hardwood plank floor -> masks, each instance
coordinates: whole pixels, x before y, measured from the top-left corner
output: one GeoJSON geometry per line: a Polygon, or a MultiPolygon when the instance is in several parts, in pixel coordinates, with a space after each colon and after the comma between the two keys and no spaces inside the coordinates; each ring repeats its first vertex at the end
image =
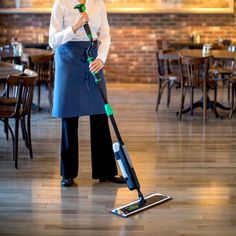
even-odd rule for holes
{"type": "MultiPolygon", "coordinates": [[[[231,119],[227,119],[227,112],[223,112],[225,120],[215,119],[210,111],[206,126],[202,123],[202,113],[200,109],[195,112],[194,116],[184,115],[182,121],[178,120],[174,113],[179,110],[179,90],[173,90],[171,106],[167,110],[164,99],[165,93],[157,116],[155,111],[156,93],[156,85],[124,84],[108,84],[108,90],[109,98],[115,112],[115,116],[122,135],[134,164],[144,195],[158,192],[174,197],[171,201],[154,207],[125,219],[120,218],[108,212],[112,209],[137,199],[137,192],[131,192],[124,186],[107,183],[99,183],[91,178],[89,123],[87,117],[81,117],[80,122],[80,167],[79,176],[76,180],[76,185],[70,188],[60,188],[59,166],[60,120],[51,118],[45,109],[39,113],[32,113],[32,135],[34,159],[30,160],[21,138],[19,145],[19,169],[15,171],[12,159],[12,142],[5,140],[2,123],[0,126],[0,235],[42,235],[63,236],[78,235],[121,236],[128,235],[135,236],[139,235],[182,236],[201,236],[205,235],[214,236],[236,235],[236,160],[235,156],[236,142],[236,115],[231,119]]],[[[219,95],[222,101],[226,90],[219,95]]],[[[43,106],[48,106],[45,99],[43,106]]]]}

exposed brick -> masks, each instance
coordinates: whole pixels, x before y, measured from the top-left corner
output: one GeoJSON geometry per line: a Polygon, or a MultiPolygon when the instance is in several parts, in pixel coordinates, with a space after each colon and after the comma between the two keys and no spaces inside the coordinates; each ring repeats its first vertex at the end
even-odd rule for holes
{"type": "MultiPolygon", "coordinates": [[[[189,33],[194,31],[201,36],[202,42],[216,42],[219,38],[230,39],[236,44],[236,15],[224,14],[133,14],[127,14],[109,13],[108,17],[111,28],[112,43],[105,68],[107,80],[110,81],[133,82],[141,82],[145,83],[156,82],[156,70],[157,70],[155,54],[156,50],[156,40],[160,38],[168,39],[173,42],[187,41],[189,33]]],[[[41,38],[40,35],[45,35],[44,40],[47,40],[50,17],[50,14],[0,14],[0,43],[3,44],[7,38],[16,37],[24,42],[36,42],[41,38]]],[[[24,0],[25,5],[30,4],[33,6],[44,6],[51,5],[54,0],[24,0]]],[[[12,7],[14,1],[6,0],[0,0],[1,6],[5,6],[12,7]]]]}

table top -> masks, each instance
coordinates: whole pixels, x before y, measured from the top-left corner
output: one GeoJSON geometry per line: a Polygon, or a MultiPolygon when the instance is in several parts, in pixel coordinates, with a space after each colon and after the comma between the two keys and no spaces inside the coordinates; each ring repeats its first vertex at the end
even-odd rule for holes
{"type": "Polygon", "coordinates": [[[2,80],[6,79],[8,75],[21,73],[22,71],[22,66],[9,63],[3,62],[0,61],[0,80],[2,80]]]}
{"type": "Polygon", "coordinates": [[[1,49],[0,52],[0,60],[3,59],[8,60],[12,60],[14,59],[19,60],[21,58],[21,54],[20,56],[19,52],[14,51],[12,48],[3,48],[5,49],[1,49]]]}
{"type": "Polygon", "coordinates": [[[215,59],[222,60],[232,60],[236,59],[236,52],[233,52],[225,50],[212,50],[210,54],[204,54],[203,55],[202,50],[196,49],[184,49],[182,50],[178,50],[165,53],[161,56],[164,59],[178,59],[180,55],[187,56],[197,58],[205,57],[210,56],[212,55],[215,59]]]}
{"type": "MultiPolygon", "coordinates": [[[[187,41],[184,41],[180,42],[175,42],[169,43],[169,47],[171,48],[182,49],[180,48],[191,49],[202,49],[204,44],[207,44],[204,42],[197,42],[187,41]]],[[[222,46],[215,42],[209,42],[209,44],[212,44],[214,50],[215,49],[225,49],[222,46]]]]}
{"type": "Polygon", "coordinates": [[[21,61],[26,62],[28,62],[28,58],[31,56],[38,56],[49,55],[53,55],[54,53],[53,51],[49,50],[34,48],[25,48],[24,47],[23,52],[21,55],[21,61]]]}
{"type": "Polygon", "coordinates": [[[15,51],[11,48],[5,48],[7,49],[0,50],[0,58],[9,60],[16,59],[21,59],[21,61],[28,61],[28,57],[31,56],[49,55],[55,54],[54,53],[54,52],[50,50],[41,49],[35,48],[25,48],[24,47],[23,52],[17,52],[15,51]]]}

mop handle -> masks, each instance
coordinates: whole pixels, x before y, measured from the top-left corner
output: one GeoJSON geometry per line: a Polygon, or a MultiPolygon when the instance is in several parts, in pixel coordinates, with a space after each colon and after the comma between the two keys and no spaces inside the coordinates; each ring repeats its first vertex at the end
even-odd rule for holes
{"type": "MultiPolygon", "coordinates": [[[[119,142],[121,147],[122,147],[122,155],[125,155],[125,160],[124,160],[127,166],[130,166],[131,171],[131,175],[132,181],[135,185],[134,190],[135,188],[138,192],[139,200],[139,204],[142,205],[146,203],[146,201],[143,196],[142,192],[140,190],[140,185],[134,169],[135,168],[131,167],[128,159],[127,158],[128,154],[123,152],[125,152],[125,145],[122,139],[113,114],[112,108],[107,99],[106,94],[105,94],[101,85],[101,79],[98,73],[92,73],[96,83],[98,84],[100,92],[104,101],[104,105],[107,116],[109,117],[116,136],[118,141],[119,142]]],[[[87,22],[84,26],[85,31],[90,41],[90,45],[86,51],[87,59],[90,65],[92,63],[94,59],[91,52],[93,45],[93,40],[90,28],[88,23],[87,22]]],[[[86,8],[84,4],[79,4],[74,7],[74,9],[78,9],[81,12],[85,12],[86,8]]],[[[128,183],[126,179],[127,185],[128,183]]]]}
{"type": "MultiPolygon", "coordinates": [[[[96,83],[98,84],[100,92],[104,101],[105,105],[104,105],[107,116],[110,118],[114,131],[118,140],[121,145],[124,145],[124,143],[122,139],[116,123],[113,114],[112,108],[108,101],[106,96],[101,85],[101,79],[98,73],[96,72],[94,73],[92,73],[96,83]]],[[[91,49],[92,51],[93,45],[93,40],[91,31],[90,27],[88,23],[85,23],[84,28],[88,38],[89,38],[90,42],[90,44],[87,50],[86,49],[87,60],[90,65],[94,60],[94,59],[92,56],[91,49]]],[[[85,4],[79,4],[75,6],[74,9],[78,9],[80,13],[82,12],[86,12],[86,8],[85,4]]]]}
{"type": "MultiPolygon", "coordinates": [[[[92,40],[93,40],[92,37],[91,29],[90,28],[87,22],[86,24],[85,22],[84,27],[84,28],[89,39],[92,40]]],[[[74,9],[78,9],[80,13],[82,12],[86,12],[86,8],[85,4],[79,4],[75,6],[74,9]]]]}

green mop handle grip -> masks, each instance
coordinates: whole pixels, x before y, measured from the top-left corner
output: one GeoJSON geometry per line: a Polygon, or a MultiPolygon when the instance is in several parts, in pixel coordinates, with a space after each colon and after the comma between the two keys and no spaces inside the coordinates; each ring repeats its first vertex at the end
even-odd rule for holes
{"type": "MultiPolygon", "coordinates": [[[[90,65],[92,63],[94,59],[91,55],[91,51],[93,44],[93,40],[91,30],[87,22],[84,26],[85,31],[87,35],[90,40],[90,45],[86,52],[87,56],[87,60],[90,65]]],[[[79,4],[75,6],[74,9],[78,9],[80,13],[81,12],[86,12],[86,8],[85,4],[79,4]]],[[[100,82],[101,80],[98,74],[99,73],[93,73],[94,78],[96,83],[100,82]]]]}
{"type": "MultiPolygon", "coordinates": [[[[104,108],[105,108],[106,113],[108,117],[113,115],[113,111],[111,105],[109,104],[105,95],[103,92],[101,92],[104,100],[105,102],[104,108]]],[[[96,83],[99,85],[100,89],[101,89],[100,85],[101,79],[98,73],[96,72],[94,73],[92,73],[96,83]]],[[[90,65],[93,61],[95,59],[91,56],[90,55],[87,59],[87,60],[90,65]]]]}
{"type": "MultiPolygon", "coordinates": [[[[92,73],[96,83],[98,83],[102,80],[101,79],[98,73],[96,72],[94,73],[92,73]]],[[[87,59],[88,63],[91,64],[94,60],[95,59],[91,56],[90,55],[87,59]]]]}
{"type": "MultiPolygon", "coordinates": [[[[101,79],[98,73],[96,72],[94,73],[92,73],[96,83],[99,85],[102,96],[105,103],[105,105],[104,105],[107,116],[108,116],[112,119],[114,119],[113,117],[113,113],[111,105],[108,102],[106,96],[102,90],[100,82],[101,82],[101,79]]],[[[90,40],[90,45],[86,52],[87,56],[87,60],[90,65],[94,60],[95,59],[91,56],[91,52],[93,44],[93,40],[91,30],[87,22],[84,26],[85,31],[87,35],[90,40]]],[[[74,7],[74,9],[79,9],[79,12],[86,12],[86,8],[85,4],[79,4],[74,7]]],[[[118,137],[119,141],[123,144],[123,142],[120,135],[117,127],[116,126],[115,122],[113,121],[115,131],[118,137]]]]}
{"type": "MultiPolygon", "coordinates": [[[[88,24],[89,23],[85,23],[84,28],[87,35],[90,40],[92,40],[92,35],[91,30],[88,24]]],[[[85,4],[79,4],[75,6],[74,9],[78,9],[80,13],[82,12],[86,12],[86,8],[85,4]]]]}

